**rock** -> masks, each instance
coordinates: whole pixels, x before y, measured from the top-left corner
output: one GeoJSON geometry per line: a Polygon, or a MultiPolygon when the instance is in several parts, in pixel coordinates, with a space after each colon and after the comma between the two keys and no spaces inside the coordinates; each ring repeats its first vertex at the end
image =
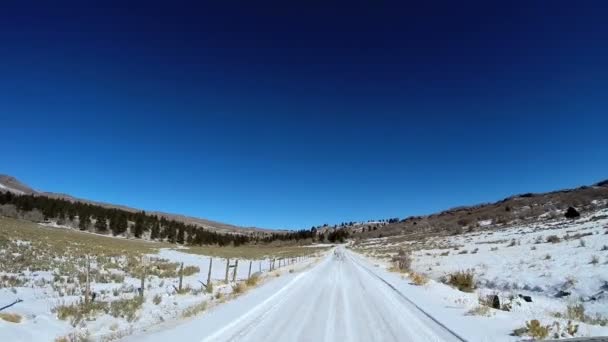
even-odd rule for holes
{"type": "Polygon", "coordinates": [[[500,309],[500,300],[498,296],[499,295],[493,295],[492,300],[492,308],[496,309],[500,309]]]}
{"type": "Polygon", "coordinates": [[[524,300],[526,302],[532,302],[532,300],[531,296],[528,296],[519,294],[518,296],[524,300]]]}
{"type": "Polygon", "coordinates": [[[605,297],[606,297],[606,293],[603,291],[601,291],[597,293],[589,297],[588,297],[586,301],[594,301],[602,299],[605,297]]]}
{"type": "Polygon", "coordinates": [[[557,298],[562,298],[568,296],[570,296],[571,293],[566,291],[561,290],[554,296],[557,298]]]}

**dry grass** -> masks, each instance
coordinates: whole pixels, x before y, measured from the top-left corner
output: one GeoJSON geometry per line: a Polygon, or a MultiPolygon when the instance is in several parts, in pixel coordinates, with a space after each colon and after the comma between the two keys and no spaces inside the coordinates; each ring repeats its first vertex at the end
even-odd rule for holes
{"type": "Polygon", "coordinates": [[[587,314],[583,304],[571,304],[573,305],[568,305],[566,311],[563,313],[557,312],[552,314],[554,317],[566,319],[586,323],[592,325],[597,325],[604,326],[608,325],[608,318],[603,317],[597,313],[594,317],[587,314]]]}
{"type": "Polygon", "coordinates": [[[478,306],[470,310],[466,313],[466,315],[477,316],[483,316],[488,317],[492,315],[491,308],[487,306],[481,305],[478,306]]]}
{"type": "Polygon", "coordinates": [[[536,340],[542,340],[548,337],[549,333],[550,325],[541,325],[540,320],[533,319],[533,320],[526,322],[526,326],[522,328],[516,329],[512,332],[514,336],[527,336],[531,337],[536,340]]]}
{"type": "Polygon", "coordinates": [[[446,283],[456,288],[461,291],[466,292],[473,292],[475,287],[474,274],[470,269],[466,271],[460,271],[448,274],[446,279],[446,283]]]}
{"type": "Polygon", "coordinates": [[[295,246],[279,246],[249,245],[251,246],[228,247],[206,246],[193,246],[187,249],[180,249],[180,251],[188,253],[232,259],[236,258],[254,260],[264,259],[269,257],[276,258],[285,258],[306,256],[310,256],[320,252],[326,251],[330,247],[319,247],[315,248],[295,246]]]}
{"type": "Polygon", "coordinates": [[[104,302],[94,302],[86,305],[82,303],[77,303],[69,305],[59,305],[53,308],[51,312],[56,313],[58,319],[63,320],[70,320],[71,326],[75,326],[83,320],[94,317],[97,313],[104,313],[108,311],[108,303],[104,302]]]}
{"type": "Polygon", "coordinates": [[[421,286],[427,284],[429,280],[424,274],[413,272],[410,273],[410,278],[412,281],[412,283],[418,286],[421,286]]]}
{"type": "Polygon", "coordinates": [[[192,305],[185,309],[182,313],[182,317],[186,318],[194,316],[206,310],[207,308],[207,303],[208,302],[204,301],[197,304],[192,305]]]}
{"type": "Polygon", "coordinates": [[[137,319],[137,311],[142,307],[143,303],[143,298],[138,296],[131,299],[122,299],[110,302],[110,308],[109,312],[112,316],[117,317],[121,317],[125,319],[129,322],[131,322],[137,319]]]}
{"type": "Polygon", "coordinates": [[[8,322],[15,323],[19,323],[22,321],[22,317],[20,315],[12,313],[4,313],[0,312],[0,319],[1,319],[8,322]]]}
{"type": "Polygon", "coordinates": [[[246,283],[242,282],[240,282],[238,283],[232,287],[233,289],[233,293],[237,294],[241,294],[245,292],[247,290],[247,286],[246,283]]]}
{"type": "Polygon", "coordinates": [[[196,274],[200,272],[200,268],[196,266],[187,266],[183,268],[183,276],[188,276],[196,274]]]}
{"type": "Polygon", "coordinates": [[[253,275],[255,276],[251,276],[248,280],[247,278],[246,284],[248,287],[252,287],[257,285],[260,279],[259,278],[257,275],[253,275]]]}
{"type": "Polygon", "coordinates": [[[599,257],[595,255],[593,255],[591,259],[590,264],[597,265],[599,262],[599,257]]]}

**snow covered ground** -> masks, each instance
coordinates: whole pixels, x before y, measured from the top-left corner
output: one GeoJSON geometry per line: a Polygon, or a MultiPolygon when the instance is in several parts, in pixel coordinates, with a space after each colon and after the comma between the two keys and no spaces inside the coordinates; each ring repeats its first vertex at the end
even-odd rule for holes
{"type": "Polygon", "coordinates": [[[402,281],[400,277],[374,267],[367,261],[339,247],[338,252],[328,254],[318,265],[289,275],[280,280],[254,290],[230,303],[212,310],[188,323],[171,328],[128,337],[126,341],[165,341],[173,339],[184,341],[461,341],[468,339],[481,341],[487,336],[493,339],[494,334],[492,325],[479,329],[474,329],[474,320],[455,316],[432,298],[419,298],[414,302],[409,299],[416,296],[415,288],[402,281]],[[429,311],[421,311],[419,304],[429,311]]]}
{"type": "MultiPolygon", "coordinates": [[[[214,257],[211,275],[213,290],[208,292],[201,282],[206,283],[208,274],[210,257],[167,248],[158,250],[150,248],[153,244],[101,237],[54,228],[28,228],[27,234],[14,239],[9,237],[23,231],[2,225],[0,234],[0,307],[18,300],[23,301],[0,312],[0,341],[79,341],[83,340],[106,341],[114,340],[158,326],[169,326],[185,321],[207,309],[230,301],[242,290],[249,275],[249,267],[259,283],[273,281],[280,276],[309,265],[314,258],[286,258],[275,263],[275,269],[270,273],[270,257],[257,260],[239,259],[236,277],[236,282],[232,282],[233,268],[229,271],[229,284],[224,283],[226,272],[226,259],[214,257]],[[83,252],[91,255],[91,290],[96,296],[90,311],[77,310],[84,297],[85,279],[83,252]],[[139,289],[141,285],[142,257],[147,263],[143,300],[139,300],[139,289]],[[184,263],[184,273],[181,292],[179,290],[179,266],[184,263]],[[12,322],[8,316],[4,319],[1,314],[17,315],[19,322],[12,322]],[[95,242],[108,243],[108,246],[95,246],[95,242]],[[237,289],[237,284],[242,284],[242,288],[237,289]]],[[[20,221],[3,219],[2,224],[20,224],[20,221]]],[[[323,254],[324,250],[310,250],[310,253],[323,254]]],[[[235,265],[235,259],[230,259],[230,264],[235,265]]]]}
{"type": "Polygon", "coordinates": [[[432,237],[410,241],[402,237],[366,240],[350,246],[354,252],[338,246],[336,254],[318,250],[318,255],[327,255],[318,262],[313,257],[268,273],[269,259],[252,260],[240,259],[236,283],[243,284],[249,273],[250,260],[253,273],[262,270],[261,285],[239,290],[235,283],[225,284],[225,259],[214,258],[211,276],[215,288],[209,294],[200,283],[208,277],[209,257],[172,249],[147,252],[149,244],[141,243],[137,253],[123,251],[122,244],[133,243],[122,239],[113,240],[111,253],[99,254],[91,243],[46,239],[30,240],[27,235],[8,239],[0,233],[0,304],[7,304],[18,298],[24,301],[4,311],[19,315],[22,322],[14,323],[0,318],[0,341],[52,341],[59,337],[69,341],[85,337],[93,340],[162,341],[175,339],[181,341],[269,340],[284,341],[302,340],[347,341],[515,341],[528,338],[528,331],[517,337],[510,334],[536,319],[551,337],[608,336],[608,209],[573,220],[555,220],[495,230],[489,222],[482,225],[483,230],[454,236],[432,237]],[[83,299],[81,251],[84,247],[87,253],[97,255],[91,267],[96,270],[92,290],[104,308],[78,315],[73,313],[61,320],[59,307],[69,307],[83,299]],[[475,288],[470,292],[463,292],[447,284],[443,278],[460,270],[474,275],[475,288]],[[400,248],[412,251],[412,274],[393,272],[391,259],[400,248]],[[150,259],[143,303],[137,303],[140,281],[138,264],[144,254],[150,259]],[[182,261],[191,271],[183,279],[183,292],[176,291],[179,280],[175,273],[182,261]],[[497,295],[502,309],[491,309],[487,297],[497,295]],[[20,265],[27,260],[31,269],[24,270],[20,265]],[[425,281],[415,281],[416,273],[425,281]]]}
{"type": "Polygon", "coordinates": [[[537,319],[543,324],[552,326],[550,330],[551,334],[558,332],[559,337],[572,337],[565,331],[569,321],[579,326],[574,336],[608,336],[608,233],[608,210],[604,209],[574,221],[566,219],[498,230],[487,230],[454,236],[432,237],[425,240],[407,241],[398,237],[369,240],[357,245],[355,249],[373,259],[380,267],[387,268],[393,265],[390,260],[399,248],[412,251],[412,270],[430,278],[431,282],[420,288],[429,296],[441,296],[446,305],[474,311],[478,314],[487,315],[485,321],[505,320],[504,325],[510,330],[524,326],[526,321],[537,319]],[[473,293],[462,292],[441,283],[450,274],[459,271],[468,271],[475,275],[476,288],[473,293]],[[497,294],[501,302],[511,307],[510,312],[499,310],[479,310],[479,301],[497,294]],[[519,296],[531,296],[532,302],[527,302],[519,296]]]}

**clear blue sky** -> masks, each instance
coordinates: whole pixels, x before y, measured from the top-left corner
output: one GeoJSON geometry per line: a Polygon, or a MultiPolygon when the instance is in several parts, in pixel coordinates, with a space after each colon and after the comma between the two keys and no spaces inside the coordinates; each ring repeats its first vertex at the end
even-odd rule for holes
{"type": "Polygon", "coordinates": [[[276,228],[306,228],[318,224],[424,214],[455,206],[496,200],[515,193],[544,191],[593,183],[608,177],[608,2],[514,1],[459,4],[405,5],[394,7],[376,2],[318,3],[295,7],[290,1],[254,6],[228,1],[186,3],[145,1],[125,8],[107,1],[47,2],[18,1],[0,4],[0,129],[2,140],[0,173],[12,174],[35,188],[109,202],[198,216],[237,224],[276,228]]]}

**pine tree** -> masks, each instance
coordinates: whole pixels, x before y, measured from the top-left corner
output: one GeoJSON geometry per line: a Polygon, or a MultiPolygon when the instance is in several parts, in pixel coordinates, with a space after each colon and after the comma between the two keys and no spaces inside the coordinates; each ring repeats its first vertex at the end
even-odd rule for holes
{"type": "Polygon", "coordinates": [[[89,222],[90,224],[89,218],[86,214],[83,214],[79,215],[79,229],[84,231],[85,230],[88,228],[89,222]]]}
{"type": "Polygon", "coordinates": [[[145,229],[143,218],[142,216],[138,215],[136,219],[135,223],[131,230],[133,234],[136,238],[140,238],[142,235],[145,229]]]}
{"type": "Polygon", "coordinates": [[[110,218],[110,228],[112,232],[112,234],[116,236],[117,235],[125,233],[128,227],[128,223],[126,215],[123,213],[118,212],[118,213],[113,214],[115,215],[110,218]]]}
{"type": "Polygon", "coordinates": [[[100,215],[96,217],[95,228],[97,231],[102,232],[106,232],[107,230],[107,225],[106,218],[102,215],[100,215]]]}
{"type": "Polygon", "coordinates": [[[159,238],[160,230],[160,224],[158,221],[154,223],[151,228],[151,233],[150,238],[153,239],[157,239],[159,238]]]}

